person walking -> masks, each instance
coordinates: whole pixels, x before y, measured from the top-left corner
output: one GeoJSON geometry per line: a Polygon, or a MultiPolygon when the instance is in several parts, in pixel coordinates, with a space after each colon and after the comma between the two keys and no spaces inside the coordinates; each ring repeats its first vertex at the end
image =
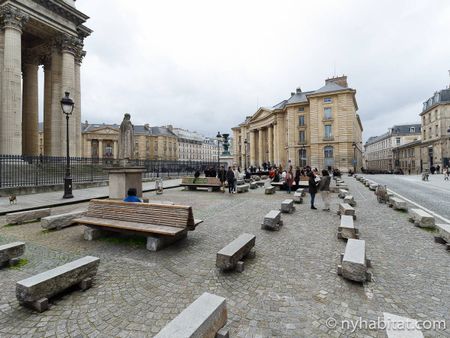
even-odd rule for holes
{"type": "Polygon", "coordinates": [[[445,168],[444,166],[443,172],[444,176],[444,180],[447,180],[448,182],[449,178],[449,169],[447,165],[445,168]]]}
{"type": "Polygon", "coordinates": [[[312,170],[310,173],[309,171],[308,190],[310,195],[311,201],[311,209],[315,210],[318,209],[314,206],[315,196],[317,192],[318,181],[317,183],[316,180],[316,176],[314,172],[312,170]]]}
{"type": "Polygon", "coordinates": [[[297,165],[295,173],[295,178],[294,178],[297,189],[299,188],[299,184],[301,173],[301,171],[299,167],[297,165]]]}
{"type": "Polygon", "coordinates": [[[290,194],[291,192],[294,179],[293,170],[292,166],[290,166],[288,172],[287,171],[286,175],[287,193],[290,194]]]}
{"type": "Polygon", "coordinates": [[[218,179],[220,180],[221,184],[221,188],[223,192],[225,191],[224,188],[224,183],[226,180],[227,174],[223,166],[222,165],[218,171],[218,179]]]}
{"type": "Polygon", "coordinates": [[[236,168],[236,166],[233,166],[234,179],[233,190],[234,195],[237,191],[237,182],[240,177],[240,173],[239,169],[236,168]]]}
{"type": "Polygon", "coordinates": [[[319,185],[319,189],[324,205],[323,211],[330,211],[330,195],[329,197],[330,191],[330,186],[331,178],[327,170],[322,170],[322,177],[319,185]]]}
{"type": "Polygon", "coordinates": [[[231,167],[232,166],[228,167],[228,168],[226,176],[227,180],[229,193],[232,193],[234,188],[234,186],[235,176],[233,171],[231,167]]]}

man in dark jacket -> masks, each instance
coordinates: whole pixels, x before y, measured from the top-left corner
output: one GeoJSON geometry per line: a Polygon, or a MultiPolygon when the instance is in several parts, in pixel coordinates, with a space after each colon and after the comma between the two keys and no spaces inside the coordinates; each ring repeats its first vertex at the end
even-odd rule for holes
{"type": "Polygon", "coordinates": [[[315,209],[318,209],[314,206],[315,196],[317,192],[318,181],[317,183],[316,180],[316,176],[314,172],[312,171],[310,171],[309,175],[308,188],[311,199],[311,209],[317,210],[315,209]]]}
{"type": "Polygon", "coordinates": [[[228,184],[229,193],[232,193],[234,190],[234,184],[235,176],[233,171],[230,165],[228,168],[228,170],[226,176],[228,184]]]}

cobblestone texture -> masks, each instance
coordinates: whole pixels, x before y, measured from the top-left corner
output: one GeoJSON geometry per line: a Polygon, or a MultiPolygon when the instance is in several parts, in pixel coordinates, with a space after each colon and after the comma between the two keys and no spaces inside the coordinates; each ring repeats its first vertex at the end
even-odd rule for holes
{"type": "MultiPolygon", "coordinates": [[[[360,317],[366,320],[375,320],[386,312],[418,320],[446,320],[450,326],[450,253],[433,241],[433,233],[414,227],[407,219],[407,214],[390,209],[386,205],[377,203],[374,193],[351,178],[345,178],[357,203],[355,224],[366,243],[367,256],[372,260],[373,281],[363,285],[344,280],[336,274],[339,255],[345,249],[345,242],[336,238],[339,223],[337,194],[332,194],[332,212],[321,211],[321,198],[317,203],[319,210],[310,210],[307,196],[304,204],[297,205],[294,214],[282,214],[284,225],[278,232],[269,232],[259,229],[264,216],[270,210],[277,210],[288,195],[284,192],[265,196],[263,188],[236,195],[203,192],[167,191],[160,197],[148,193],[151,199],[193,205],[194,217],[205,220],[187,239],[158,252],[148,252],[144,244],[114,243],[102,240],[83,241],[83,227],[77,226],[54,232],[42,232],[38,222],[0,228],[0,244],[21,239],[27,243],[25,258],[30,262],[21,268],[0,270],[0,337],[145,337],[152,336],[205,291],[227,298],[231,337],[385,337],[385,332],[365,329],[352,332],[341,328],[331,329],[325,325],[328,318],[356,320],[360,317]],[[53,300],[50,310],[41,314],[20,306],[15,297],[15,281],[86,255],[101,257],[99,271],[93,287],[85,292],[75,291],[53,300]],[[256,234],[256,257],[245,261],[245,272],[220,272],[215,266],[215,253],[243,232],[256,234]]],[[[83,205],[56,207],[53,213],[61,213],[87,207],[83,205]]],[[[450,329],[437,332],[424,332],[427,337],[450,337],[450,329]]],[[[5,218],[0,216],[0,224],[5,224],[5,218]]]]}

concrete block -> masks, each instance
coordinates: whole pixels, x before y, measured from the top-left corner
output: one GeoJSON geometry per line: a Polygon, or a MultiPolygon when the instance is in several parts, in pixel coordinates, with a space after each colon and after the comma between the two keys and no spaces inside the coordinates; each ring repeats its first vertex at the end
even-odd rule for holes
{"type": "Polygon", "coordinates": [[[353,219],[356,219],[355,209],[353,207],[346,203],[340,203],[339,208],[338,214],[342,216],[343,215],[349,215],[353,217],[353,219]]]}
{"type": "Polygon", "coordinates": [[[264,218],[264,220],[261,227],[262,229],[271,230],[279,230],[280,226],[282,226],[281,216],[281,212],[277,210],[271,210],[264,218]]]}
{"type": "Polygon", "coordinates": [[[25,211],[12,213],[8,213],[6,216],[6,220],[7,224],[21,224],[25,222],[31,221],[38,220],[45,217],[50,216],[51,212],[49,208],[45,208],[43,209],[25,211]]]}
{"type": "Polygon", "coordinates": [[[249,187],[251,187],[247,184],[241,184],[243,185],[238,185],[237,188],[237,193],[242,193],[247,192],[249,191],[249,187]]]}
{"type": "Polygon", "coordinates": [[[367,272],[367,267],[365,245],[365,241],[356,239],[348,239],[343,258],[341,264],[341,274],[344,278],[358,282],[366,282],[368,277],[367,272]]]}
{"type": "Polygon", "coordinates": [[[147,237],[147,242],[146,246],[147,250],[152,251],[157,251],[162,249],[180,240],[187,238],[187,230],[182,232],[175,236],[160,236],[156,235],[147,237]]]}
{"type": "Polygon", "coordinates": [[[240,261],[250,253],[252,249],[255,245],[256,236],[252,234],[245,233],[242,234],[222,249],[216,254],[216,267],[217,267],[223,270],[226,270],[235,268],[239,261],[240,261]]]}
{"type": "Polygon", "coordinates": [[[295,210],[294,204],[294,200],[292,199],[285,199],[281,204],[281,209],[280,209],[282,213],[293,213],[295,210]]]}
{"type": "Polygon", "coordinates": [[[45,217],[41,219],[41,227],[46,230],[58,230],[75,224],[73,220],[84,215],[87,211],[75,211],[73,212],[45,217]]]}
{"type": "Polygon", "coordinates": [[[344,203],[346,203],[353,207],[357,206],[356,205],[356,201],[354,199],[352,195],[346,195],[344,198],[344,203]]]}
{"type": "Polygon", "coordinates": [[[273,186],[269,186],[271,187],[265,187],[265,194],[274,194],[275,192],[275,187],[273,186]]]}
{"type": "Polygon", "coordinates": [[[12,242],[14,243],[10,243],[3,245],[0,246],[0,266],[7,264],[14,264],[13,260],[23,255],[25,251],[25,243],[23,242],[12,242]]]}
{"type": "Polygon", "coordinates": [[[239,261],[238,263],[237,261],[236,267],[236,271],[240,273],[242,273],[244,270],[244,263],[243,261],[239,261]]]}
{"type": "Polygon", "coordinates": [[[419,209],[411,209],[409,213],[409,220],[419,227],[434,228],[435,228],[435,221],[433,216],[423,210],[419,209]]]}
{"type": "Polygon", "coordinates": [[[408,210],[406,201],[397,197],[390,197],[389,200],[389,206],[396,210],[403,210],[407,211],[408,210]]]}

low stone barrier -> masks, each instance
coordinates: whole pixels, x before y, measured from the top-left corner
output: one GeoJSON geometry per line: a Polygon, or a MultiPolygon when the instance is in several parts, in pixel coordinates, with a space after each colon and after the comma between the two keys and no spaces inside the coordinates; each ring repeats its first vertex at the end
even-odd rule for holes
{"type": "Polygon", "coordinates": [[[430,228],[435,228],[435,221],[433,216],[426,212],[420,209],[411,209],[409,215],[409,221],[414,223],[415,225],[419,227],[430,228]]]}
{"type": "Polygon", "coordinates": [[[261,229],[271,230],[275,230],[278,231],[281,225],[282,227],[283,223],[281,219],[281,212],[277,210],[272,210],[266,215],[265,216],[263,222],[261,226],[261,229]]]}
{"type": "Polygon", "coordinates": [[[373,182],[369,184],[369,188],[371,191],[375,191],[378,186],[378,184],[373,182]]]}
{"type": "Polygon", "coordinates": [[[337,212],[340,216],[344,215],[348,215],[353,217],[353,219],[356,219],[356,215],[355,210],[353,207],[346,203],[340,203],[338,212],[337,212]]]}
{"type": "Polygon", "coordinates": [[[37,220],[42,220],[40,219],[51,215],[51,213],[50,208],[43,208],[45,209],[32,210],[28,211],[24,211],[6,214],[6,220],[7,224],[21,224],[25,222],[37,220]]]}
{"type": "Polygon", "coordinates": [[[338,239],[359,239],[359,230],[354,227],[353,216],[343,215],[341,217],[340,225],[338,229],[338,236],[337,234],[338,239]]]}
{"type": "Polygon", "coordinates": [[[75,219],[82,216],[87,212],[85,211],[75,211],[73,212],[45,217],[41,219],[41,227],[46,230],[58,230],[75,224],[74,219],[75,219]]]}
{"type": "Polygon", "coordinates": [[[237,193],[241,193],[248,192],[249,190],[249,184],[241,184],[243,185],[238,185],[237,188],[237,193]]]}
{"type": "Polygon", "coordinates": [[[349,195],[349,191],[344,189],[339,189],[339,192],[338,197],[342,199],[344,199],[344,198],[348,193],[349,195]]]}
{"type": "Polygon", "coordinates": [[[397,197],[389,197],[389,201],[388,203],[389,207],[391,207],[395,210],[402,210],[407,211],[408,209],[406,201],[397,197]]]}
{"type": "Polygon", "coordinates": [[[281,203],[281,207],[280,211],[283,213],[293,213],[295,210],[294,204],[294,200],[292,199],[286,199],[281,203]]]}
{"type": "Polygon", "coordinates": [[[20,281],[16,283],[16,296],[20,304],[33,308],[39,312],[42,312],[48,309],[48,299],[55,295],[60,293],[68,288],[78,284],[83,291],[92,286],[92,278],[96,275],[100,259],[96,257],[87,256],[58,267],[20,281]]]}
{"type": "Polygon", "coordinates": [[[371,274],[367,270],[368,267],[370,267],[370,260],[366,259],[365,241],[357,239],[348,239],[344,254],[341,255],[341,263],[338,267],[338,274],[345,278],[353,281],[360,282],[371,281],[371,274]]]}
{"type": "Polygon", "coordinates": [[[344,198],[344,203],[346,203],[353,207],[357,206],[356,205],[356,201],[355,201],[353,196],[351,195],[346,195],[344,198]]]}
{"type": "Polygon", "coordinates": [[[298,188],[295,192],[300,194],[302,196],[300,197],[305,197],[306,195],[305,189],[303,188],[298,188]]]}
{"type": "Polygon", "coordinates": [[[269,186],[271,187],[265,187],[265,194],[274,194],[275,192],[275,187],[273,186],[269,186]]]}
{"type": "Polygon", "coordinates": [[[435,236],[435,242],[443,244],[445,244],[447,250],[450,250],[450,225],[448,224],[436,224],[436,228],[438,229],[438,234],[439,235],[435,236]]]}
{"type": "MultiPolygon", "coordinates": [[[[220,330],[224,327],[227,322],[227,316],[226,299],[216,295],[205,292],[162,329],[154,338],[202,337],[215,337],[220,330]]],[[[221,333],[222,337],[226,335],[226,333],[221,333]]]]}
{"type": "Polygon", "coordinates": [[[258,184],[255,182],[250,182],[250,189],[257,189],[258,188],[258,184]]]}
{"type": "Polygon", "coordinates": [[[0,245],[0,266],[10,265],[14,265],[19,262],[19,257],[23,255],[25,251],[25,243],[23,242],[12,242],[14,243],[9,243],[4,245],[0,245]]]}
{"type": "Polygon", "coordinates": [[[297,192],[295,192],[293,197],[294,203],[300,204],[303,203],[303,197],[301,193],[297,192]]]}
{"type": "Polygon", "coordinates": [[[228,270],[235,269],[238,265],[239,262],[242,262],[239,266],[239,272],[243,271],[244,263],[243,265],[242,259],[247,256],[248,256],[252,249],[255,245],[256,236],[252,234],[244,233],[230,243],[222,249],[216,254],[216,267],[222,270],[228,270]]]}

